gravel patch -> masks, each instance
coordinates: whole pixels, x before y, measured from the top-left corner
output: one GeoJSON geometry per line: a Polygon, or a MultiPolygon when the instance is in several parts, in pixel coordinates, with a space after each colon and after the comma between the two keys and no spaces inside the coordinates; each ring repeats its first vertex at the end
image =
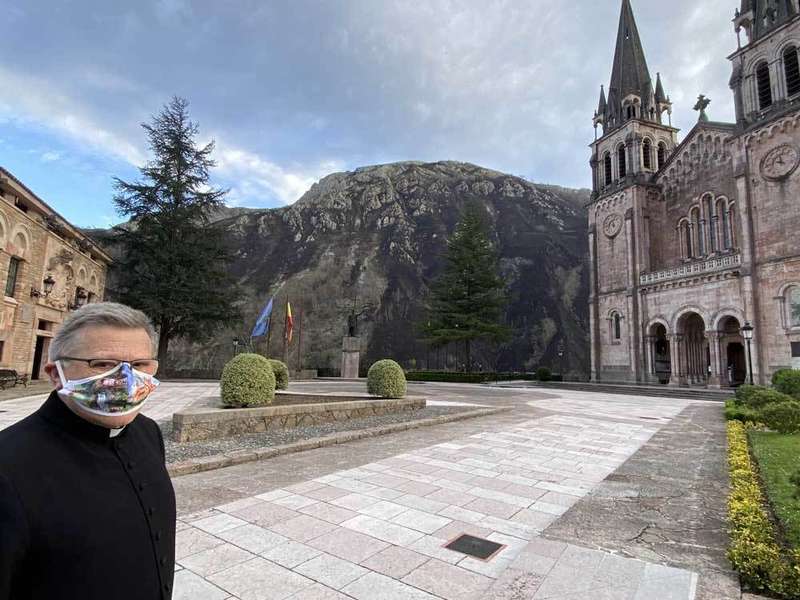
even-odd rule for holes
{"type": "Polygon", "coordinates": [[[244,435],[216,440],[178,443],[172,439],[172,420],[158,422],[164,436],[167,465],[189,459],[209,456],[236,450],[266,448],[347,431],[360,430],[473,411],[476,406],[464,406],[454,407],[436,406],[423,409],[323,424],[309,427],[303,427],[244,435]]]}

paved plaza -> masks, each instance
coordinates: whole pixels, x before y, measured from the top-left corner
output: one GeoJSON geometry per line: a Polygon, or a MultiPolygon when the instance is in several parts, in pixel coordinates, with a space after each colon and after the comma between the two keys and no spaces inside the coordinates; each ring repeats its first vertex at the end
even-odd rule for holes
{"type": "MultiPolygon", "coordinates": [[[[419,429],[174,479],[179,505],[175,599],[265,600],[276,599],[542,599],[699,600],[741,597],[724,557],[724,428],[721,404],[684,400],[605,395],[568,391],[437,384],[412,386],[412,393],[426,395],[431,402],[513,407],[509,413],[419,429]],[[486,562],[443,547],[464,533],[497,542],[502,548],[486,562]]],[[[165,383],[144,411],[160,421],[200,397],[218,393],[210,383],[165,383]]],[[[0,402],[0,428],[35,409],[41,397],[0,402]]],[[[361,384],[311,382],[292,384],[298,388],[348,392],[361,384]]]]}

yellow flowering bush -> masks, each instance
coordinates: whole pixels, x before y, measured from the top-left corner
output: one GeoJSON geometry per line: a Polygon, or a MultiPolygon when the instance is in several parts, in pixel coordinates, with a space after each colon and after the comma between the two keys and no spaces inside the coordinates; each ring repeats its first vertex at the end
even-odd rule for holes
{"type": "Polygon", "coordinates": [[[767,591],[780,597],[789,599],[800,597],[800,551],[794,551],[783,557],[781,547],[776,540],[774,527],[764,507],[764,499],[749,451],[746,429],[741,422],[731,421],[727,423],[728,445],[728,463],[730,472],[731,490],[728,505],[728,517],[731,541],[728,558],[739,573],[745,585],[753,591],[767,591]]]}

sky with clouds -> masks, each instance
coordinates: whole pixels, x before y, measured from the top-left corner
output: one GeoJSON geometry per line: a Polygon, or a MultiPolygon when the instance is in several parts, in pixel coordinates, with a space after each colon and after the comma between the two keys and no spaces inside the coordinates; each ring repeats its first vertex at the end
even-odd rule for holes
{"type": "MultiPolygon", "coordinates": [[[[294,202],[314,182],[331,172],[398,160],[464,160],[541,182],[576,187],[590,186],[588,143],[594,138],[591,121],[601,83],[608,84],[619,16],[620,0],[268,0],[139,0],[130,3],[99,0],[0,0],[4,24],[0,44],[0,162],[69,220],[80,226],[106,226],[120,220],[112,208],[112,178],[134,179],[148,152],[140,125],[175,94],[189,99],[191,117],[200,123],[202,140],[216,140],[214,183],[230,188],[229,205],[269,208],[294,202]]],[[[687,132],[697,120],[692,108],[699,92],[713,99],[708,113],[713,120],[733,119],[727,55],[737,47],[731,19],[738,0],[673,0],[668,7],[652,0],[632,0],[651,73],[660,72],[674,105],[673,124],[687,132]]]]}

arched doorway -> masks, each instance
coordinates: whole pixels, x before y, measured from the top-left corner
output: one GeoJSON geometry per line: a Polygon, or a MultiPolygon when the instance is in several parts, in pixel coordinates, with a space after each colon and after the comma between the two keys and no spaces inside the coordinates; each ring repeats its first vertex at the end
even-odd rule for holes
{"type": "Polygon", "coordinates": [[[710,369],[710,355],[709,348],[705,333],[705,322],[699,314],[693,312],[683,315],[678,322],[680,372],[679,370],[681,383],[692,385],[707,385],[710,369]]]}
{"type": "Polygon", "coordinates": [[[671,363],[671,350],[666,327],[661,323],[654,323],[648,332],[647,337],[650,347],[650,372],[654,380],[663,385],[669,384],[670,380],[672,368],[671,363]]]}
{"type": "Polygon", "coordinates": [[[721,385],[729,387],[736,387],[745,383],[747,375],[746,359],[744,343],[740,332],[741,324],[738,319],[732,316],[728,316],[720,321],[718,328],[721,365],[720,373],[721,377],[721,385]]]}

